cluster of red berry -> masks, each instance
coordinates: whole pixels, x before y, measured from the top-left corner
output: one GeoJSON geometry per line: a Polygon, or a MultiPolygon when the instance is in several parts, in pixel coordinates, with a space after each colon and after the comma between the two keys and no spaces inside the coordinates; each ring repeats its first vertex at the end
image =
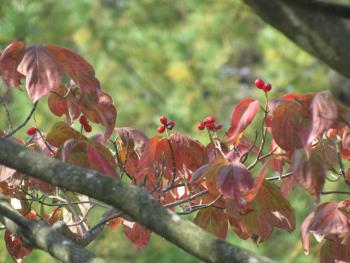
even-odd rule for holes
{"type": "Polygon", "coordinates": [[[92,131],[92,128],[87,119],[83,114],[79,119],[79,121],[86,133],[87,131],[88,133],[92,131]]]}
{"type": "Polygon", "coordinates": [[[164,129],[172,130],[175,125],[175,122],[173,121],[168,121],[166,116],[161,116],[159,120],[162,125],[156,130],[160,133],[162,133],[166,130],[164,129]]]}
{"type": "Polygon", "coordinates": [[[217,125],[215,125],[216,120],[214,116],[211,116],[207,117],[201,121],[199,123],[197,127],[200,130],[204,130],[206,128],[211,131],[216,131],[221,129],[222,127],[222,125],[221,124],[217,125]]]}
{"type": "Polygon", "coordinates": [[[255,85],[258,89],[262,89],[263,91],[268,92],[272,89],[272,85],[269,83],[265,83],[264,80],[260,79],[256,79],[255,81],[255,85]]]}
{"type": "Polygon", "coordinates": [[[33,127],[31,127],[27,129],[27,132],[26,130],[27,135],[32,136],[37,132],[37,128],[33,127]]]}

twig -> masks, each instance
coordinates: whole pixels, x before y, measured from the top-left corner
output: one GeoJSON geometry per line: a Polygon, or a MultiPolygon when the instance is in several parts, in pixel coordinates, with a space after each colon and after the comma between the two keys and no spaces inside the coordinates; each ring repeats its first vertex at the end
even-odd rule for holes
{"type": "Polygon", "coordinates": [[[276,180],[280,180],[287,177],[291,176],[293,174],[292,172],[288,172],[288,173],[281,175],[271,177],[265,178],[265,180],[270,181],[276,180]]]}
{"type": "Polygon", "coordinates": [[[255,136],[254,140],[252,144],[249,148],[247,153],[246,153],[240,157],[240,161],[241,163],[245,163],[245,162],[247,159],[250,153],[254,148],[256,145],[256,144],[258,137],[258,132],[259,131],[255,130],[255,136]]]}
{"type": "Polygon", "coordinates": [[[31,118],[36,109],[38,102],[37,100],[33,105],[31,110],[29,114],[21,124],[6,135],[5,134],[4,138],[8,138],[12,136],[19,130],[25,126],[31,118]]]}
{"type": "MultiPolygon", "coordinates": [[[[178,215],[186,215],[194,212],[201,209],[207,208],[214,205],[222,196],[222,194],[221,194],[211,202],[207,204],[203,204],[190,207],[189,209],[184,211],[185,212],[177,212],[178,215]]],[[[215,207],[220,209],[222,208],[219,207],[215,207]]]]}
{"type": "Polygon", "coordinates": [[[345,194],[350,195],[350,192],[342,191],[325,191],[321,192],[322,195],[335,194],[345,194]]]}
{"type": "MultiPolygon", "coordinates": [[[[62,193],[63,197],[67,203],[67,204],[71,211],[75,219],[75,220],[80,221],[81,221],[81,219],[77,211],[71,202],[68,197],[65,193],[64,190],[62,193]]],[[[87,231],[86,226],[85,227],[84,222],[80,222],[79,224],[84,234],[87,231]]]]}
{"type": "Polygon", "coordinates": [[[6,114],[9,126],[10,132],[14,131],[13,130],[13,125],[11,115],[7,106],[6,102],[5,101],[2,103],[6,114]]]}
{"type": "Polygon", "coordinates": [[[195,199],[208,193],[208,189],[206,189],[204,190],[199,192],[184,199],[178,200],[174,202],[166,204],[167,205],[163,205],[164,208],[170,208],[187,202],[195,199]]]}

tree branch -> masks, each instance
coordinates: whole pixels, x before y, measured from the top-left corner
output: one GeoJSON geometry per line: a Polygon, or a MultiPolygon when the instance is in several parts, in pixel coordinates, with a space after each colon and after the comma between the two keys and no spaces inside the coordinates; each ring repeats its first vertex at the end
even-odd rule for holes
{"type": "Polygon", "coordinates": [[[12,233],[21,237],[25,244],[31,247],[38,248],[47,252],[55,258],[63,262],[72,263],[101,263],[105,262],[104,260],[96,257],[93,254],[77,245],[71,240],[67,238],[43,221],[30,221],[11,207],[6,198],[0,193],[0,220],[12,233]]]}
{"type": "Polygon", "coordinates": [[[93,171],[64,163],[56,159],[49,158],[33,151],[28,151],[24,147],[0,137],[0,163],[33,177],[37,178],[51,184],[95,198],[118,209],[147,228],[163,237],[189,253],[207,262],[250,262],[254,261],[259,262],[272,262],[272,260],[258,256],[244,249],[231,245],[225,241],[217,238],[187,220],[183,220],[173,212],[165,209],[151,197],[151,195],[142,188],[127,185],[120,181],[93,171]]]}
{"type": "Polygon", "coordinates": [[[312,0],[280,0],[287,3],[291,5],[298,6],[309,10],[315,12],[319,12],[324,14],[346,18],[350,19],[350,6],[348,5],[341,4],[337,3],[332,3],[328,1],[312,0]]]}
{"type": "MultiPolygon", "coordinates": [[[[320,1],[310,0],[305,1],[297,0],[244,0],[263,20],[271,25],[281,32],[301,47],[313,55],[326,63],[331,67],[345,76],[350,77],[350,53],[346,44],[350,38],[350,21],[338,16],[329,16],[329,9],[326,14],[323,6],[333,6],[333,10],[342,11],[337,4],[324,3],[321,7],[320,1]],[[311,5],[318,6],[318,12],[311,8],[311,5]]],[[[344,8],[342,12],[347,12],[348,8],[344,8]]]]}

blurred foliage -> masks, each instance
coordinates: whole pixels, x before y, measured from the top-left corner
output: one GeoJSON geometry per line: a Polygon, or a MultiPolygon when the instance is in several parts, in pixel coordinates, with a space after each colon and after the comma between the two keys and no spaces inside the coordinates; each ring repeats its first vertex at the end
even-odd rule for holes
{"type": "MultiPolygon", "coordinates": [[[[28,44],[52,43],[76,50],[94,66],[103,88],[113,96],[118,109],[117,126],[134,126],[151,135],[156,131],[159,115],[166,115],[177,122],[176,129],[206,141],[205,133],[197,133],[196,126],[199,120],[210,114],[214,115],[227,128],[232,107],[243,97],[263,98],[263,94],[254,88],[253,81],[258,76],[272,82],[274,95],[290,92],[303,92],[326,89],[339,84],[342,78],[327,67],[300,49],[275,30],[265,24],[246,6],[239,0],[204,1],[200,0],[81,0],[67,1],[45,0],[1,0],[0,5],[0,50],[16,39],[24,40],[28,44]]],[[[194,258],[157,237],[153,236],[151,244],[144,251],[136,252],[131,243],[116,231],[106,231],[90,248],[110,261],[127,262],[197,262],[194,258]]],[[[238,240],[232,233],[229,238],[231,242],[274,258],[279,262],[315,262],[314,256],[305,257],[302,252],[298,229],[292,235],[276,230],[270,240],[258,246],[249,241],[238,240]]],[[[23,86],[22,90],[10,89],[7,104],[15,125],[21,122],[32,107],[23,86]]],[[[302,193],[296,192],[292,201],[298,215],[298,226],[313,205],[313,201],[302,193]]],[[[47,103],[42,101],[36,113],[36,119],[40,128],[46,131],[57,118],[48,112],[47,103]]],[[[27,262],[55,262],[41,252],[35,252],[27,262]]],[[[6,129],[8,123],[2,106],[0,113],[0,125],[6,129]]],[[[6,252],[2,249],[0,260],[10,262],[6,252]]],[[[6,90],[3,86],[0,93],[4,94],[6,90]]],[[[95,125],[95,130],[101,129],[95,125]]]]}

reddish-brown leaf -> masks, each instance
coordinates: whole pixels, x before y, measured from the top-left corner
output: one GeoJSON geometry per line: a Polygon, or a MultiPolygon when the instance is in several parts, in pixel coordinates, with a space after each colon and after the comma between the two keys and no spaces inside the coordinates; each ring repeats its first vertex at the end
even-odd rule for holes
{"type": "Polygon", "coordinates": [[[249,125],[253,120],[257,113],[259,109],[259,102],[255,100],[248,98],[241,100],[234,108],[231,115],[231,119],[230,126],[227,132],[227,140],[231,141],[236,142],[239,137],[239,136],[249,125]]]}
{"type": "Polygon", "coordinates": [[[20,81],[24,76],[17,71],[17,66],[20,62],[23,56],[24,52],[24,43],[19,41],[20,42],[16,42],[12,43],[6,47],[4,51],[0,54],[0,74],[8,86],[13,86],[17,87],[20,83],[20,81]]]}
{"type": "Polygon", "coordinates": [[[12,234],[9,230],[6,229],[4,234],[4,238],[7,250],[15,262],[19,263],[23,263],[26,256],[30,254],[32,250],[33,249],[26,248],[23,244],[22,240],[17,236],[12,234]]]}
{"type": "Polygon", "coordinates": [[[148,176],[148,180],[154,183],[154,170],[156,169],[159,175],[168,180],[176,180],[180,173],[186,174],[188,170],[193,171],[197,170],[200,167],[207,162],[207,157],[205,149],[200,143],[186,136],[178,134],[174,134],[169,138],[154,137],[148,140],[139,162],[139,170],[137,178],[138,181],[145,176],[148,176]]]}
{"type": "Polygon", "coordinates": [[[60,147],[63,143],[69,139],[81,139],[86,138],[77,131],[70,127],[67,123],[63,122],[56,122],[52,127],[46,137],[46,141],[52,145],[56,147],[60,147]]]}
{"type": "Polygon", "coordinates": [[[326,173],[325,168],[325,160],[322,159],[320,153],[315,150],[311,151],[311,152],[308,156],[303,149],[299,149],[294,151],[292,159],[291,169],[293,174],[294,180],[312,195],[316,197],[317,201],[319,201],[321,191],[322,191],[325,181],[325,177],[326,173]]]}
{"type": "Polygon", "coordinates": [[[49,94],[49,92],[58,88],[61,82],[61,69],[58,65],[54,57],[45,47],[39,45],[37,46],[32,46],[27,48],[20,64],[18,65],[17,70],[26,77],[26,84],[27,92],[34,102],[38,100],[41,97],[49,94]]]}
{"type": "Polygon", "coordinates": [[[311,151],[311,146],[313,141],[325,131],[331,127],[338,117],[338,107],[336,102],[333,96],[330,91],[324,91],[316,94],[314,97],[310,106],[312,117],[311,127],[310,132],[307,139],[307,148],[311,151]]]}
{"type": "Polygon", "coordinates": [[[248,208],[246,213],[241,213],[236,209],[232,199],[225,199],[226,203],[227,215],[232,228],[241,238],[246,239],[250,237],[254,239],[257,242],[263,241],[267,239],[272,231],[273,227],[277,227],[285,229],[290,232],[294,230],[295,226],[295,215],[293,209],[286,198],[285,199],[279,189],[272,183],[264,181],[256,197],[248,208]]]}
{"type": "Polygon", "coordinates": [[[142,132],[134,128],[128,127],[122,127],[118,128],[115,128],[115,132],[117,133],[123,144],[124,145],[129,147],[135,151],[136,151],[138,155],[141,155],[148,140],[147,136],[142,132]]]}
{"type": "Polygon", "coordinates": [[[330,240],[326,240],[324,244],[322,246],[320,252],[320,263],[341,263],[350,262],[350,246],[348,245],[343,245],[339,242],[330,240]]]}
{"type": "Polygon", "coordinates": [[[243,164],[237,162],[235,163],[228,163],[224,165],[218,170],[218,174],[216,176],[216,184],[218,191],[222,194],[224,198],[231,198],[238,209],[244,208],[247,203],[242,197],[247,193],[251,191],[254,186],[254,181],[249,171],[243,164]]]}
{"type": "Polygon", "coordinates": [[[96,148],[92,145],[91,144],[87,144],[87,156],[90,163],[90,168],[102,173],[103,174],[108,175],[114,178],[120,179],[118,174],[117,173],[116,168],[116,164],[113,158],[105,158],[105,156],[96,148]]]}
{"type": "Polygon", "coordinates": [[[305,254],[308,254],[309,250],[309,233],[313,234],[318,241],[320,241],[325,237],[335,238],[339,238],[343,236],[350,231],[350,227],[348,223],[349,217],[343,212],[339,208],[343,208],[343,202],[339,203],[332,202],[328,202],[320,205],[316,208],[314,212],[307,216],[303,223],[301,227],[301,237],[305,254]]]}
{"type": "Polygon", "coordinates": [[[139,249],[143,249],[148,243],[150,239],[151,232],[143,227],[139,224],[135,222],[131,222],[124,219],[123,222],[123,229],[125,234],[130,241],[132,241],[135,246],[139,249]]]}
{"type": "Polygon", "coordinates": [[[307,139],[309,127],[309,124],[311,120],[310,114],[308,108],[298,102],[290,101],[285,101],[287,102],[280,103],[273,112],[272,117],[272,123],[271,130],[273,138],[280,148],[287,151],[292,151],[299,148],[303,147],[307,139]]]}
{"type": "Polygon", "coordinates": [[[220,238],[225,239],[227,235],[228,228],[228,224],[226,214],[224,209],[221,209],[213,207],[207,207],[209,208],[202,209],[199,211],[193,221],[196,224],[207,231],[214,234],[215,235],[220,238]]]}
{"type": "MultiPolygon", "coordinates": [[[[54,57],[56,62],[62,69],[79,87],[82,93],[90,93],[92,97],[96,97],[97,93],[100,89],[100,85],[98,81],[95,77],[95,72],[93,68],[86,60],[76,53],[69,49],[60,47],[53,45],[45,45],[45,47],[54,57]]],[[[97,100],[94,101],[97,102],[97,100]]]]}
{"type": "Polygon", "coordinates": [[[81,110],[88,119],[96,123],[102,124],[106,129],[104,133],[104,137],[105,143],[114,131],[117,114],[117,111],[114,104],[111,96],[104,92],[98,92],[98,99],[97,103],[88,103],[83,106],[81,110]]]}

